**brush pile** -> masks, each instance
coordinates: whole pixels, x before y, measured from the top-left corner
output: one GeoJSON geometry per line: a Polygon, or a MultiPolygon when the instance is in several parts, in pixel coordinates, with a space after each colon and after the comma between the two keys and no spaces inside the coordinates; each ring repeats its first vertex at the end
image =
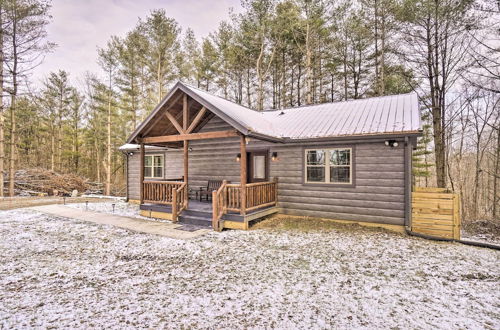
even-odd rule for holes
{"type": "Polygon", "coordinates": [[[89,182],[88,180],[75,174],[63,174],[48,170],[39,168],[34,168],[32,169],[25,169],[16,171],[15,176],[15,191],[16,195],[26,196],[33,195],[49,195],[70,196],[75,189],[79,193],[87,193],[98,194],[102,193],[102,184],[89,182]]]}

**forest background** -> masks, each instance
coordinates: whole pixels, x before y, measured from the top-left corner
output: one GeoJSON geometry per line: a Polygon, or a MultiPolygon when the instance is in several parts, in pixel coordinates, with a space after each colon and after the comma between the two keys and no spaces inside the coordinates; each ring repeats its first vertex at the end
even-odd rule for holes
{"type": "Polygon", "coordinates": [[[64,173],[74,173],[104,184],[106,194],[124,194],[124,155],[117,149],[178,79],[251,108],[263,110],[413,92],[418,94],[421,106],[424,134],[413,154],[414,163],[413,176],[415,185],[447,187],[461,194],[464,219],[500,219],[499,178],[500,172],[500,2],[492,0],[330,0],[242,0],[242,13],[233,13],[205,38],[197,38],[191,29],[181,27],[165,7],[153,10],[125,35],[112,36],[105,47],[97,49],[100,72],[88,72],[81,84],[74,84],[69,72],[61,70],[49,73],[42,82],[34,82],[31,73],[56,46],[47,37],[47,27],[51,21],[51,3],[43,0],[0,0],[0,150],[0,188],[0,195],[14,194],[14,175],[18,169],[38,167],[64,173]]]}

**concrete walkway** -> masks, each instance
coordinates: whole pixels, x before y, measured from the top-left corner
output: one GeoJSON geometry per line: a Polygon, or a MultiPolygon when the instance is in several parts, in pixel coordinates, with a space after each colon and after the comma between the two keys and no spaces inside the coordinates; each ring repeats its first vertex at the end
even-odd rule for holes
{"type": "Polygon", "coordinates": [[[152,221],[97,212],[87,211],[69,207],[62,205],[47,205],[27,208],[43,213],[63,217],[84,221],[92,222],[98,224],[110,225],[138,232],[163,236],[178,239],[189,239],[201,236],[212,230],[209,229],[202,229],[194,231],[185,231],[177,229],[183,225],[152,221]]]}

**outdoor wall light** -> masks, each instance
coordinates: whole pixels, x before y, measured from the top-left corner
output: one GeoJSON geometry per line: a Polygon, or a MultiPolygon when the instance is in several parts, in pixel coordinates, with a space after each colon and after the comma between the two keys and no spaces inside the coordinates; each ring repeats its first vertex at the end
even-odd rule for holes
{"type": "Polygon", "coordinates": [[[239,152],[236,157],[236,161],[239,162],[241,159],[241,155],[239,152]]]}
{"type": "Polygon", "coordinates": [[[134,152],[130,152],[129,151],[128,156],[133,156],[134,154],[134,152]]]}
{"type": "Polygon", "coordinates": [[[272,161],[276,161],[278,158],[278,153],[277,152],[273,152],[272,154],[272,158],[271,156],[272,161]]]}
{"type": "Polygon", "coordinates": [[[189,152],[192,152],[193,150],[190,146],[188,149],[189,152]]]}
{"type": "Polygon", "coordinates": [[[399,146],[398,145],[398,142],[394,140],[386,140],[385,143],[386,146],[395,147],[399,146]]]}

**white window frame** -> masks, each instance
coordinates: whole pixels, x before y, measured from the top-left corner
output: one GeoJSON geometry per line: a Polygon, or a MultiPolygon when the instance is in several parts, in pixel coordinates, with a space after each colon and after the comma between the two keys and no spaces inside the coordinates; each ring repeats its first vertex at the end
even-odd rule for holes
{"type": "Polygon", "coordinates": [[[338,185],[353,185],[353,166],[352,168],[353,160],[353,149],[350,147],[339,147],[337,148],[312,148],[304,149],[304,183],[309,184],[315,184],[338,185]],[[330,182],[330,167],[347,167],[347,165],[338,165],[330,164],[331,152],[334,151],[342,151],[344,150],[349,150],[350,157],[349,158],[349,182],[330,182]],[[307,171],[308,167],[320,167],[323,166],[325,170],[325,181],[307,181],[307,171]],[[307,156],[309,151],[323,151],[325,154],[325,165],[307,165],[307,156]]]}
{"type": "Polygon", "coordinates": [[[146,157],[152,157],[151,164],[151,166],[147,166],[147,167],[151,167],[151,172],[152,176],[146,176],[146,175],[143,177],[150,179],[163,179],[164,177],[165,164],[164,159],[164,154],[146,154],[144,157],[144,174],[146,171],[145,172],[146,166],[146,157]],[[156,156],[160,156],[161,158],[161,170],[162,168],[161,174],[162,172],[161,176],[154,176],[155,173],[154,168],[155,170],[154,161],[154,157],[156,156]]]}

